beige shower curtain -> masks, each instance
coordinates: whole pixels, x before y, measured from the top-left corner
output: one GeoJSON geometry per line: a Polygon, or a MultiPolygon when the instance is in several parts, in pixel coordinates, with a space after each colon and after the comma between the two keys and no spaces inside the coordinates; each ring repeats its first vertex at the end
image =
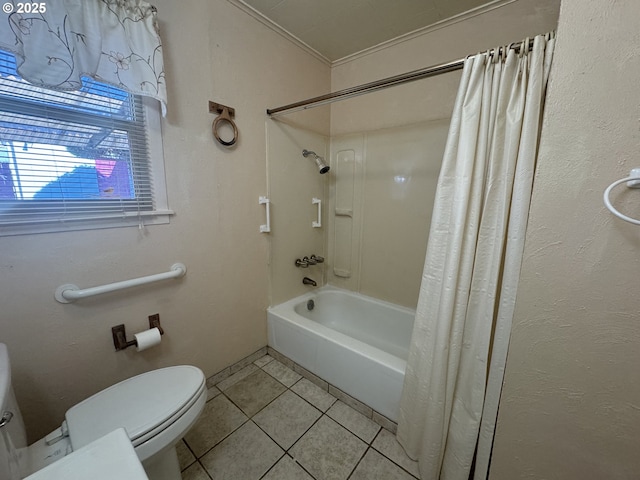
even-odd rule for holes
{"type": "Polygon", "coordinates": [[[533,41],[532,51],[528,52],[529,39],[523,42],[520,54],[508,47],[506,55],[479,54],[466,60],[455,105],[438,185],[414,329],[405,378],[397,436],[410,457],[418,460],[422,480],[467,480],[477,447],[475,480],[486,480],[524,243],[544,98],[554,41],[550,36],[538,36],[533,41]]]}

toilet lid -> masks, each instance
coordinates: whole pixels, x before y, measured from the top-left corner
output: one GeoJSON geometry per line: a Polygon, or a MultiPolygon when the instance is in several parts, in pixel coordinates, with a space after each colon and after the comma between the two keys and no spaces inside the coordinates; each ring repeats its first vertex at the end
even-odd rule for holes
{"type": "Polygon", "coordinates": [[[206,380],[201,370],[192,366],[176,366],[151,371],[120,382],[88,398],[67,411],[66,416],[72,448],[75,450],[120,427],[125,429],[132,443],[136,445],[142,441],[142,437],[156,429],[164,429],[175,421],[174,417],[179,418],[200,393],[206,380]]]}

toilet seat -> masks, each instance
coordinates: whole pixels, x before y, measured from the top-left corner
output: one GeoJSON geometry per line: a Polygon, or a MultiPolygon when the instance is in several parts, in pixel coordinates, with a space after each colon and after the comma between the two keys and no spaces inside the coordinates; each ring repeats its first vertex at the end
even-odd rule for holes
{"type": "Polygon", "coordinates": [[[206,388],[203,374],[198,368],[190,366],[176,366],[151,371],[120,382],[90,397],[69,409],[65,415],[72,448],[76,450],[120,427],[124,427],[134,447],[139,446],[170,427],[196,404],[206,388]]]}

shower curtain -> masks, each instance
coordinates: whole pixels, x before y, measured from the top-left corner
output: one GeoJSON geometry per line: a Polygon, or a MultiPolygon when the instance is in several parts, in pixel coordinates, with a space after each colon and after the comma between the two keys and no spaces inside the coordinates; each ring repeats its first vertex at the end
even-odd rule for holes
{"type": "Polygon", "coordinates": [[[438,185],[411,346],[406,370],[397,437],[409,456],[418,460],[422,480],[468,480],[475,455],[475,480],[487,478],[491,450],[525,236],[546,85],[553,51],[554,39],[549,35],[536,37],[529,53],[529,38],[523,42],[518,54],[510,47],[476,55],[466,60],[452,118],[438,185]]]}

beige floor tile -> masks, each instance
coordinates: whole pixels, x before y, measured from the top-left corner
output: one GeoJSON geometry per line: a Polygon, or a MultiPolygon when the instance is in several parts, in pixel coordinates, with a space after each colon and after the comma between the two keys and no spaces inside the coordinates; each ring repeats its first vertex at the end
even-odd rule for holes
{"type": "Polygon", "coordinates": [[[243,379],[227,389],[225,393],[244,413],[250,417],[254,415],[286,390],[284,386],[269,375],[260,370],[243,379]]]}
{"type": "Polygon", "coordinates": [[[277,360],[273,360],[264,366],[263,370],[272,376],[286,386],[290,387],[296,383],[302,376],[290,368],[283,364],[277,360]]]}
{"type": "Polygon", "coordinates": [[[263,478],[262,480],[313,480],[313,478],[306,472],[292,459],[286,454],[263,478]]]}
{"type": "Polygon", "coordinates": [[[373,449],[369,449],[362,460],[358,465],[349,480],[369,480],[373,479],[396,480],[414,480],[414,478],[398,466],[382,455],[373,449]]]}
{"type": "Polygon", "coordinates": [[[231,375],[230,371],[230,367],[226,367],[226,368],[207,378],[206,382],[207,388],[209,388],[217,384],[231,375]]]}
{"type": "Polygon", "coordinates": [[[186,434],[184,439],[188,445],[198,458],[249,419],[244,414],[223,395],[219,395],[206,403],[202,414],[192,429],[186,434]]]}
{"type": "Polygon", "coordinates": [[[185,469],[196,461],[195,457],[191,451],[184,442],[185,441],[181,440],[176,444],[176,450],[181,471],[185,469]]]}
{"type": "Polygon", "coordinates": [[[344,403],[348,405],[358,411],[364,415],[368,418],[371,418],[373,414],[373,409],[362,402],[358,400],[332,385],[329,385],[328,392],[333,395],[344,403]]]}
{"type": "Polygon", "coordinates": [[[382,429],[371,446],[402,467],[417,478],[421,477],[420,476],[417,463],[409,458],[402,447],[398,442],[395,435],[384,429],[382,429]]]}
{"type": "Polygon", "coordinates": [[[291,391],[286,391],[253,417],[253,421],[260,427],[285,450],[289,449],[313,424],[322,414],[322,413],[291,391]]]}
{"type": "Polygon", "coordinates": [[[346,404],[339,400],[327,411],[328,415],[350,431],[368,443],[372,442],[381,427],[370,419],[346,404]]]}
{"type": "Polygon", "coordinates": [[[287,366],[292,369],[294,368],[295,362],[294,362],[290,359],[279,352],[278,351],[268,347],[267,351],[269,355],[287,366]]]}
{"type": "Polygon", "coordinates": [[[307,401],[323,412],[325,412],[336,402],[336,397],[335,397],[312,382],[305,378],[303,378],[293,385],[291,389],[307,401]]]}
{"type": "Polygon", "coordinates": [[[326,416],[322,416],[313,426],[291,449],[290,453],[297,462],[307,471],[318,480],[346,480],[367,448],[367,444],[326,416]]]}
{"type": "Polygon", "coordinates": [[[214,386],[207,389],[207,401],[211,400],[213,398],[221,393],[219,389],[216,387],[214,386]]]}
{"type": "Polygon", "coordinates": [[[258,370],[258,367],[253,364],[250,364],[239,371],[231,375],[225,379],[219,382],[216,386],[222,391],[224,391],[245,378],[253,373],[258,370]]]}
{"type": "Polygon", "coordinates": [[[230,372],[233,374],[239,371],[263,356],[266,354],[266,347],[263,348],[244,358],[234,364],[230,366],[230,372]]]}
{"type": "Polygon", "coordinates": [[[209,476],[204,469],[199,463],[195,463],[182,472],[182,480],[210,480],[209,476]]]}
{"type": "Polygon", "coordinates": [[[253,362],[256,366],[260,368],[264,367],[267,363],[271,362],[274,358],[267,354],[258,359],[253,362]]]}
{"type": "Polygon", "coordinates": [[[298,373],[308,380],[315,384],[325,391],[328,391],[330,385],[326,381],[309,371],[297,364],[294,364],[293,368],[296,373],[298,373]]]}
{"type": "Polygon", "coordinates": [[[211,477],[217,480],[259,480],[282,456],[285,452],[250,420],[237,430],[204,456],[200,460],[211,477]]]}

